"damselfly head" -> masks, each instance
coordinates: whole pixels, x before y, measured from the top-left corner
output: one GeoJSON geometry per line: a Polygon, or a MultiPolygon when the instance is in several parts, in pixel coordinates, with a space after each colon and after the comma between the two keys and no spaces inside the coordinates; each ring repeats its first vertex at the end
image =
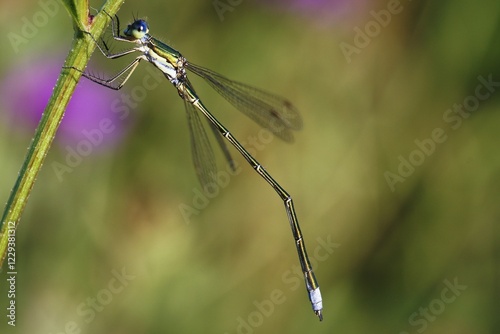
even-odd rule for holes
{"type": "Polygon", "coordinates": [[[143,38],[149,31],[148,25],[146,21],[141,19],[138,19],[131,24],[130,23],[124,31],[125,36],[129,37],[131,40],[143,38]]]}

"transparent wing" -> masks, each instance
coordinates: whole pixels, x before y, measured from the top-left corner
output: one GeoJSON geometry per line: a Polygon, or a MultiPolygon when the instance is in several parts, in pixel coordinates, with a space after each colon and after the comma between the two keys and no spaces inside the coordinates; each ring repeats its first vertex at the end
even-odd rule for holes
{"type": "Polygon", "coordinates": [[[202,186],[206,189],[207,184],[212,183],[217,171],[214,154],[200,118],[199,113],[192,104],[184,100],[185,107],[188,121],[191,145],[192,157],[196,173],[202,186]]]}
{"type": "Polygon", "coordinates": [[[298,111],[288,100],[251,86],[239,82],[233,81],[217,73],[205,68],[189,63],[184,66],[192,72],[206,80],[208,84],[235,107],[261,126],[269,130],[275,135],[287,142],[293,142],[293,130],[298,130],[302,128],[302,119],[298,111]]]}
{"type": "Polygon", "coordinates": [[[209,125],[216,139],[218,144],[222,151],[226,160],[230,166],[231,170],[235,171],[235,165],[234,161],[231,156],[226,144],[218,129],[210,122],[209,121],[209,125]]]}
{"type": "MultiPolygon", "coordinates": [[[[191,145],[192,157],[196,173],[202,186],[205,188],[210,182],[214,182],[217,172],[217,168],[214,153],[211,147],[209,139],[204,129],[204,127],[198,111],[194,105],[185,100],[184,99],[185,108],[187,114],[191,145]]],[[[226,145],[220,133],[212,123],[208,123],[211,129],[221,150],[231,169],[235,170],[234,162],[226,145]]],[[[188,79],[185,84],[192,92],[196,94],[188,79]]]]}

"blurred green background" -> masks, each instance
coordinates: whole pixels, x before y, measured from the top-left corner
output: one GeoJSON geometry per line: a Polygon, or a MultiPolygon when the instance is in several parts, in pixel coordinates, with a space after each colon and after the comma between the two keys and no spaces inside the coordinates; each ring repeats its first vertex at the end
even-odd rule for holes
{"type": "MultiPolygon", "coordinates": [[[[297,256],[282,202],[272,189],[232,150],[242,169],[212,198],[201,204],[196,202],[199,185],[192,165],[188,131],[182,102],[166,80],[132,109],[124,135],[105,148],[97,148],[63,176],[56,174],[53,163],[65,163],[69,144],[57,138],[34,188],[17,233],[16,328],[7,325],[6,310],[8,303],[5,271],[0,276],[0,333],[303,333],[500,333],[499,205],[500,157],[498,153],[500,58],[500,3],[496,1],[283,1],[218,1],[126,1],[119,13],[124,25],[135,15],[147,17],[152,33],[182,52],[187,59],[228,76],[290,98],[301,111],[305,125],[292,146],[277,140],[262,142],[260,129],[202,82],[191,78],[204,103],[256,156],[293,197],[306,242],[324,298],[324,320],[321,324],[312,312],[297,267],[297,256]],[[186,219],[179,208],[202,206],[186,219]]],[[[63,60],[70,47],[73,34],[71,19],[59,1],[56,11],[32,36],[14,47],[9,32],[22,36],[22,27],[44,8],[39,1],[1,2],[0,25],[4,35],[0,66],[1,85],[6,86],[19,69],[45,66],[41,59],[63,60]]],[[[5,203],[16,178],[34,130],[8,115],[19,114],[3,96],[0,105],[0,202],[5,203]]],[[[96,73],[114,74],[133,58],[109,61],[96,52],[90,65],[96,73]]],[[[151,65],[142,63],[122,93],[141,85],[151,65]]],[[[56,81],[35,81],[38,86],[51,89],[56,81]]],[[[93,108],[91,97],[83,105],[82,113],[93,108]]],[[[99,87],[106,94],[117,94],[99,87]]]]}

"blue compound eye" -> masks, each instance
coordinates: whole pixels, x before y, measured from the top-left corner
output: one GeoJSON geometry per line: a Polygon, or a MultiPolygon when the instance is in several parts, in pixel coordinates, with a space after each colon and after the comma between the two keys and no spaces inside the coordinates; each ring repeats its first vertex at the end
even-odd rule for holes
{"type": "Polygon", "coordinates": [[[143,20],[138,20],[133,23],[134,27],[138,32],[142,32],[147,33],[149,29],[147,23],[143,20]]]}

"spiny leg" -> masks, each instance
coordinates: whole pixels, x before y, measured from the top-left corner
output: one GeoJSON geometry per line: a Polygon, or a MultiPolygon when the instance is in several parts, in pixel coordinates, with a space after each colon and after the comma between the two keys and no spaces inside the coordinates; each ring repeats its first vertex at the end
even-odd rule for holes
{"type": "Polygon", "coordinates": [[[111,78],[105,79],[92,75],[81,70],[75,67],[68,67],[76,70],[82,73],[82,76],[96,83],[106,87],[115,90],[120,90],[123,86],[128,80],[137,67],[137,66],[142,59],[144,59],[144,56],[139,56],[117,74],[111,78]],[[117,85],[112,84],[119,78],[123,76],[125,74],[125,78],[117,85]]]}
{"type": "MultiPolygon", "coordinates": [[[[83,31],[83,33],[88,34],[92,39],[100,51],[106,58],[111,59],[116,59],[131,53],[138,51],[134,48],[133,48],[116,53],[111,53],[109,48],[105,41],[101,38],[103,46],[99,43],[91,33],[87,31],[83,31]]],[[[120,35],[119,31],[120,29],[120,25],[118,16],[116,14],[113,18],[110,14],[103,10],[104,13],[110,18],[112,26],[112,36],[114,40],[126,42],[130,43],[134,43],[134,42],[120,35]],[[116,27],[115,24],[115,19],[116,21],[116,27]]]]}
{"type": "MultiPolygon", "coordinates": [[[[135,69],[141,59],[144,59],[144,56],[139,56],[131,63],[116,75],[114,77],[107,79],[103,79],[93,75],[87,73],[75,67],[64,67],[74,69],[82,73],[82,76],[94,82],[109,88],[112,89],[117,90],[121,89],[135,69]],[[123,81],[117,86],[112,85],[111,83],[128,71],[130,71],[123,81]]],[[[138,50],[134,48],[117,53],[111,53],[109,48],[105,42],[101,39],[104,46],[101,46],[100,44],[91,33],[87,31],[83,31],[84,33],[89,35],[92,39],[100,51],[106,58],[111,59],[116,59],[132,53],[138,50]]],[[[115,33],[114,19],[108,13],[104,11],[112,20],[113,38],[116,40],[130,42],[132,42],[118,35],[119,23],[119,18],[115,15],[117,22],[117,29],[115,33]]]]}

